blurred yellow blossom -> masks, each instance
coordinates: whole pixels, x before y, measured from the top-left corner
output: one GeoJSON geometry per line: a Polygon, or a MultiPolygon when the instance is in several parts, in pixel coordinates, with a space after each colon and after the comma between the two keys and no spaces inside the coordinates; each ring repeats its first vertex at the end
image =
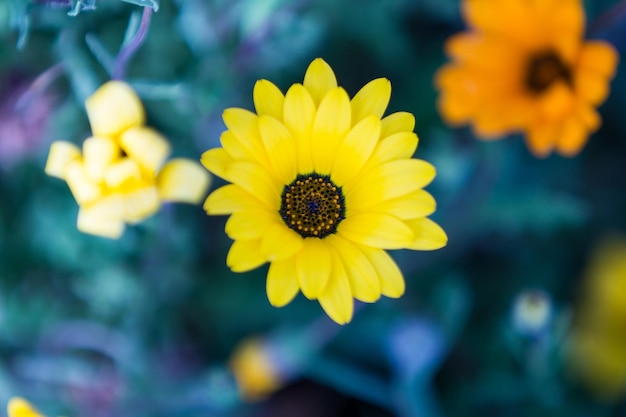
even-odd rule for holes
{"type": "Polygon", "coordinates": [[[229,365],[233,373],[242,398],[249,401],[254,401],[262,399],[279,389],[282,385],[283,379],[278,371],[277,362],[277,358],[273,357],[270,345],[262,339],[254,338],[250,338],[245,340],[236,348],[229,361],[229,365]]]}
{"type": "Polygon", "coordinates": [[[8,403],[7,407],[7,411],[8,417],[45,417],[37,411],[29,402],[22,398],[18,397],[12,397],[8,403]]]}
{"type": "Polygon", "coordinates": [[[92,127],[93,136],[85,140],[81,149],[72,143],[61,141],[54,142],[51,146],[45,170],[47,174],[65,180],[80,207],[77,222],[77,228],[83,232],[115,239],[121,237],[126,224],[135,224],[157,212],[163,202],[173,201],[198,204],[206,194],[210,180],[208,173],[195,161],[183,159],[166,160],[170,153],[170,145],[164,137],[154,130],[143,125],[145,116],[141,103],[131,87],[121,81],[112,81],[105,84],[86,100],[87,113],[92,127]]]}
{"type": "Polygon", "coordinates": [[[585,19],[584,11],[580,0],[464,0],[462,4],[463,15],[470,29],[449,39],[446,44],[446,51],[453,61],[439,70],[436,76],[436,85],[441,91],[438,104],[440,112],[445,121],[453,125],[471,123],[476,136],[485,139],[496,139],[511,133],[522,132],[532,153],[542,158],[554,150],[564,156],[575,156],[585,144],[589,135],[600,127],[601,119],[595,109],[609,95],[609,83],[615,72],[619,55],[611,45],[603,41],[584,41],[585,19]]]}
{"type": "Polygon", "coordinates": [[[612,400],[622,397],[626,392],[626,238],[614,238],[603,243],[597,250],[589,266],[583,291],[583,299],[576,316],[576,321],[570,344],[570,360],[572,368],[577,376],[594,394],[603,399],[612,400]]]}
{"type": "Polygon", "coordinates": [[[411,158],[418,145],[418,137],[413,131],[415,120],[411,113],[399,112],[382,118],[391,97],[391,83],[382,77],[369,82],[351,100],[344,88],[338,87],[334,72],[326,62],[318,58],[311,63],[305,74],[303,84],[293,84],[285,94],[267,80],[257,81],[252,94],[257,113],[237,108],[227,109],[222,115],[228,130],[221,135],[222,147],[206,151],[200,160],[210,171],[232,183],[216,190],[207,198],[204,207],[210,215],[230,214],[224,230],[234,242],[225,261],[233,271],[244,272],[270,262],[266,285],[267,295],[271,304],[279,307],[288,304],[301,290],[305,297],[318,300],[327,314],[340,325],[349,322],[353,314],[353,298],[373,303],[382,296],[400,297],[406,289],[402,273],[385,249],[434,250],[446,245],[447,237],[441,227],[427,217],[435,211],[436,204],[433,197],[422,189],[435,178],[435,168],[427,161],[411,158]]]}

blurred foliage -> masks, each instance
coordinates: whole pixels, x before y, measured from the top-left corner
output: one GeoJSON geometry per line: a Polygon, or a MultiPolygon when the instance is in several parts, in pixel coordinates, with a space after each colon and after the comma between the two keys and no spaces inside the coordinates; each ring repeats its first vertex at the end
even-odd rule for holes
{"type": "MultiPolygon", "coordinates": [[[[48,416],[195,416],[282,415],[519,416],[609,416],[625,414],[623,398],[602,403],[572,379],[562,355],[572,316],[582,296],[581,276],[592,249],[607,233],[626,233],[626,194],[623,181],[626,162],[626,73],[621,65],[608,100],[601,108],[604,124],[577,158],[534,159],[517,136],[489,143],[476,141],[467,129],[452,130],[443,125],[436,112],[432,75],[444,61],[443,40],[463,28],[457,0],[270,0],[30,0],[0,0],[0,110],[0,143],[29,143],[0,166],[0,403],[15,395],[25,396],[48,416]],[[351,96],[369,80],[382,76],[391,79],[393,89],[389,112],[402,110],[415,113],[420,144],[415,156],[433,162],[439,174],[429,189],[440,205],[434,218],[449,234],[449,247],[433,253],[393,252],[407,280],[407,293],[400,299],[361,306],[352,324],[340,328],[321,315],[319,307],[301,297],[283,309],[271,308],[265,296],[266,267],[244,274],[232,274],[224,263],[230,242],[223,232],[225,217],[207,217],[200,207],[171,205],[115,242],[82,234],[75,229],[77,207],[65,184],[42,173],[50,142],[61,139],[79,143],[90,133],[82,101],[111,76],[117,54],[138,29],[142,6],[154,8],[147,38],[130,61],[125,76],[145,102],[149,124],[168,136],[176,156],[198,158],[202,151],[218,145],[223,108],[234,106],[252,109],[252,88],[256,79],[267,78],[283,89],[300,80],[309,62],[318,55],[328,61],[351,96]],[[228,365],[229,358],[242,340],[260,335],[276,350],[286,388],[261,403],[242,402],[228,365]],[[535,339],[516,333],[509,317],[516,294],[528,289],[544,290],[552,299],[554,313],[545,333],[535,339]],[[45,117],[18,130],[4,128],[14,120],[27,120],[36,103],[45,103],[45,117]],[[29,85],[43,73],[45,85],[32,84],[25,107],[14,107],[29,85]],[[61,73],[46,72],[61,63],[61,73]]],[[[591,35],[608,39],[623,53],[626,30],[624,5],[614,0],[585,1],[591,35]]]]}

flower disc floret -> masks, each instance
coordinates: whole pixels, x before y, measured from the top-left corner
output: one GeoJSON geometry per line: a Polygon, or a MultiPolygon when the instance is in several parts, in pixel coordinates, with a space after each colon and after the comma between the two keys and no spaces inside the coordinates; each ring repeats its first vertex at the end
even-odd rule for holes
{"type": "Polygon", "coordinates": [[[345,218],[345,206],[342,190],[331,181],[330,177],[312,173],[298,176],[291,184],[285,186],[281,198],[281,206],[279,212],[286,225],[304,237],[312,237],[323,238],[336,232],[338,224],[345,218]]]}

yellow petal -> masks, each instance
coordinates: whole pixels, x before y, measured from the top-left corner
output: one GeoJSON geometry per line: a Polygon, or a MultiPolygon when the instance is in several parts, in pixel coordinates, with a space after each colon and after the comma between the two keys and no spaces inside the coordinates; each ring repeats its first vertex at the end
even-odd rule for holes
{"type": "Polygon", "coordinates": [[[81,232],[113,239],[118,239],[122,234],[125,228],[125,224],[123,219],[124,207],[124,202],[122,196],[118,194],[112,194],[101,198],[94,202],[80,207],[77,220],[77,227],[81,232]]]}
{"type": "Polygon", "coordinates": [[[43,415],[35,408],[28,402],[24,399],[19,397],[12,397],[8,403],[7,408],[8,417],[43,417],[43,415]]]}
{"type": "MultiPolygon", "coordinates": [[[[361,245],[358,246],[338,235],[332,235],[325,239],[333,246],[345,269],[349,282],[352,295],[357,299],[366,302],[373,302],[379,299],[381,294],[381,287],[380,280],[375,270],[369,260],[361,249],[361,245]]],[[[335,270],[333,268],[333,277],[330,278],[334,280],[334,274],[335,270]]]]}
{"type": "Polygon", "coordinates": [[[349,216],[338,225],[337,231],[339,235],[348,239],[356,243],[384,249],[399,249],[408,247],[414,239],[414,235],[410,227],[404,222],[392,216],[382,213],[358,213],[349,216]]]}
{"type": "Polygon", "coordinates": [[[361,120],[357,125],[353,127],[344,139],[340,143],[337,149],[331,175],[332,179],[337,185],[342,186],[356,177],[370,157],[376,146],[380,135],[380,119],[374,116],[370,115],[361,120]]]}
{"type": "Polygon", "coordinates": [[[201,156],[201,161],[202,165],[212,173],[224,179],[228,180],[226,175],[229,165],[234,161],[223,148],[215,148],[205,151],[201,156]]]}
{"type": "Polygon", "coordinates": [[[260,116],[258,120],[260,134],[266,151],[268,155],[270,164],[277,179],[277,181],[283,184],[287,184],[291,182],[295,179],[297,170],[296,149],[296,144],[290,132],[284,125],[274,118],[269,116],[260,116]]]}
{"type": "Polygon", "coordinates": [[[257,240],[236,240],[232,245],[228,253],[226,261],[228,266],[234,272],[245,272],[256,268],[268,261],[260,254],[260,240],[256,239],[257,240]]]}
{"type": "Polygon", "coordinates": [[[283,259],[291,257],[301,250],[304,244],[303,238],[297,233],[288,227],[280,220],[270,225],[262,239],[261,244],[261,253],[270,261],[283,259]]]}
{"type": "Polygon", "coordinates": [[[303,248],[295,255],[296,263],[296,273],[302,293],[309,299],[315,299],[323,292],[329,279],[331,271],[331,258],[330,251],[327,244],[321,240],[316,238],[307,238],[303,240],[303,248]]]}
{"type": "Polygon", "coordinates": [[[344,189],[347,210],[353,209],[360,210],[385,200],[401,196],[415,191],[430,183],[436,174],[435,168],[428,162],[416,159],[397,160],[376,166],[363,173],[356,182],[346,185],[344,189]]]}
{"type": "Polygon", "coordinates": [[[78,147],[71,143],[63,141],[54,141],[51,145],[45,168],[45,174],[62,179],[65,178],[67,168],[70,163],[80,158],[80,151],[78,147]]]}
{"type": "Polygon", "coordinates": [[[113,137],[118,135],[130,128],[143,125],[145,117],[143,107],[138,97],[132,88],[128,85],[119,81],[110,81],[103,85],[91,96],[85,101],[85,105],[93,134],[99,137],[113,137]]]}
{"type": "Polygon", "coordinates": [[[247,110],[236,108],[228,108],[223,113],[222,117],[229,131],[233,134],[239,145],[240,149],[244,149],[247,154],[247,160],[254,161],[264,167],[269,168],[269,162],[263,145],[258,126],[258,119],[257,115],[247,110]]]}
{"type": "Polygon", "coordinates": [[[141,182],[141,171],[138,164],[133,160],[128,158],[124,158],[110,165],[106,170],[104,174],[104,180],[106,185],[110,188],[115,188],[132,185],[141,182]]]}
{"type": "Polygon", "coordinates": [[[156,181],[159,198],[164,201],[173,201],[194,204],[198,204],[205,196],[210,183],[210,175],[201,165],[194,161],[187,159],[178,158],[168,161],[158,175],[156,181]]]}
{"type": "Polygon", "coordinates": [[[128,156],[137,162],[142,170],[144,170],[148,176],[154,176],[159,170],[170,153],[170,146],[165,138],[153,129],[144,127],[137,127],[126,130],[120,137],[120,143],[122,148],[128,156]]]}
{"type": "Polygon", "coordinates": [[[280,205],[280,192],[277,187],[277,184],[273,181],[262,167],[256,164],[248,162],[234,162],[229,167],[227,174],[228,178],[234,183],[240,186],[265,204],[269,208],[278,210],[280,205]]]}
{"type": "Polygon", "coordinates": [[[103,191],[100,185],[91,181],[85,171],[82,161],[77,159],[69,163],[65,171],[65,179],[74,197],[79,205],[87,203],[92,201],[99,197],[103,191]]]}
{"type": "Polygon", "coordinates": [[[271,213],[266,210],[258,210],[251,210],[239,211],[232,214],[228,219],[225,226],[225,232],[232,240],[249,240],[260,239],[266,234],[267,230],[275,221],[275,214],[271,213]]]}
{"type": "Polygon", "coordinates": [[[371,248],[363,246],[361,249],[367,257],[376,271],[381,283],[381,289],[382,295],[393,298],[397,298],[403,295],[405,290],[405,282],[401,271],[393,259],[383,249],[371,248]]]}
{"type": "Polygon", "coordinates": [[[352,319],[353,311],[353,301],[349,283],[341,260],[337,254],[332,253],[332,276],[323,292],[319,297],[319,303],[329,317],[337,323],[341,325],[348,323],[352,319]]]}
{"type": "Polygon", "coordinates": [[[316,112],[315,104],[308,91],[301,84],[294,84],[286,93],[284,109],[284,119],[285,125],[291,132],[296,142],[298,166],[298,171],[307,173],[313,171],[313,163],[311,151],[311,134],[316,112]]]}
{"type": "Polygon", "coordinates": [[[412,219],[420,217],[425,217],[433,213],[436,208],[436,202],[432,195],[423,190],[417,190],[409,194],[396,198],[383,201],[369,207],[363,210],[381,213],[386,213],[394,216],[402,220],[412,219]]]}
{"type": "Polygon", "coordinates": [[[382,119],[381,124],[381,138],[397,133],[402,132],[413,132],[415,125],[415,118],[412,113],[404,112],[397,112],[389,115],[382,119]]]}
{"type": "Polygon", "coordinates": [[[262,203],[242,188],[234,184],[230,184],[221,187],[213,191],[207,198],[203,207],[208,214],[213,215],[228,214],[246,209],[252,209],[262,207],[262,203]]]}
{"type": "Polygon", "coordinates": [[[83,142],[83,162],[86,174],[94,182],[100,182],[104,180],[104,176],[107,169],[114,161],[120,157],[121,152],[119,147],[115,141],[106,137],[90,137],[83,142]]]}
{"type": "Polygon", "coordinates": [[[295,257],[291,257],[285,259],[273,261],[270,265],[267,276],[266,289],[268,299],[271,305],[277,307],[281,307],[292,301],[299,291],[299,286],[294,271],[296,270],[295,257]]]}
{"type": "Polygon", "coordinates": [[[124,220],[129,223],[134,224],[141,221],[157,212],[160,207],[160,203],[157,190],[155,186],[144,186],[124,193],[124,220]]]}
{"type": "Polygon", "coordinates": [[[357,123],[367,116],[375,116],[378,120],[382,117],[388,105],[391,95],[391,84],[389,80],[385,78],[379,78],[371,81],[361,88],[353,98],[351,102],[352,112],[352,125],[357,123]]]}
{"type": "Polygon", "coordinates": [[[316,114],[311,139],[311,150],[315,172],[322,174],[329,174],[334,160],[335,152],[340,142],[349,131],[351,124],[351,114],[350,103],[348,95],[342,87],[337,87],[329,92],[323,99],[316,114]]]}
{"type": "Polygon", "coordinates": [[[253,98],[256,112],[259,116],[264,115],[268,115],[273,117],[278,120],[283,120],[283,115],[284,97],[281,91],[274,84],[269,81],[263,79],[256,82],[253,91],[253,98]]]}
{"type": "Polygon", "coordinates": [[[316,106],[319,105],[328,92],[337,87],[337,83],[335,75],[330,66],[321,58],[317,58],[311,63],[306,71],[303,84],[310,94],[313,99],[316,106]]]}
{"type": "Polygon", "coordinates": [[[367,168],[397,159],[407,159],[412,157],[418,145],[418,138],[416,134],[411,132],[400,132],[388,136],[379,141],[371,157],[367,163],[367,168]]]}
{"type": "Polygon", "coordinates": [[[406,223],[412,230],[414,234],[414,238],[410,245],[406,248],[416,250],[434,250],[444,247],[447,243],[448,239],[446,234],[440,226],[428,218],[421,218],[419,219],[407,220],[406,223]]]}
{"type": "Polygon", "coordinates": [[[229,131],[224,131],[220,136],[220,142],[223,148],[231,159],[235,160],[246,160],[253,161],[256,159],[250,157],[253,156],[249,154],[247,149],[241,144],[233,132],[229,131]]]}

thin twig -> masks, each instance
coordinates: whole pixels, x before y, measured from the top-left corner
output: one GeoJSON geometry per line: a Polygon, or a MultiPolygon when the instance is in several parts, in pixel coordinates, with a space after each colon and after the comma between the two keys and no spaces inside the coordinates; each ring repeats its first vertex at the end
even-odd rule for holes
{"type": "Polygon", "coordinates": [[[114,79],[121,79],[124,77],[126,68],[128,62],[142,44],[147,34],[149,27],[153,9],[150,7],[144,7],[142,16],[139,28],[134,38],[125,46],[122,49],[119,53],[114,66],[112,77],[114,79]]]}
{"type": "Polygon", "coordinates": [[[52,82],[64,71],[63,63],[58,63],[43,72],[32,82],[28,88],[18,99],[15,104],[15,108],[19,110],[25,106],[35,97],[43,91],[47,89],[52,82]]]}

